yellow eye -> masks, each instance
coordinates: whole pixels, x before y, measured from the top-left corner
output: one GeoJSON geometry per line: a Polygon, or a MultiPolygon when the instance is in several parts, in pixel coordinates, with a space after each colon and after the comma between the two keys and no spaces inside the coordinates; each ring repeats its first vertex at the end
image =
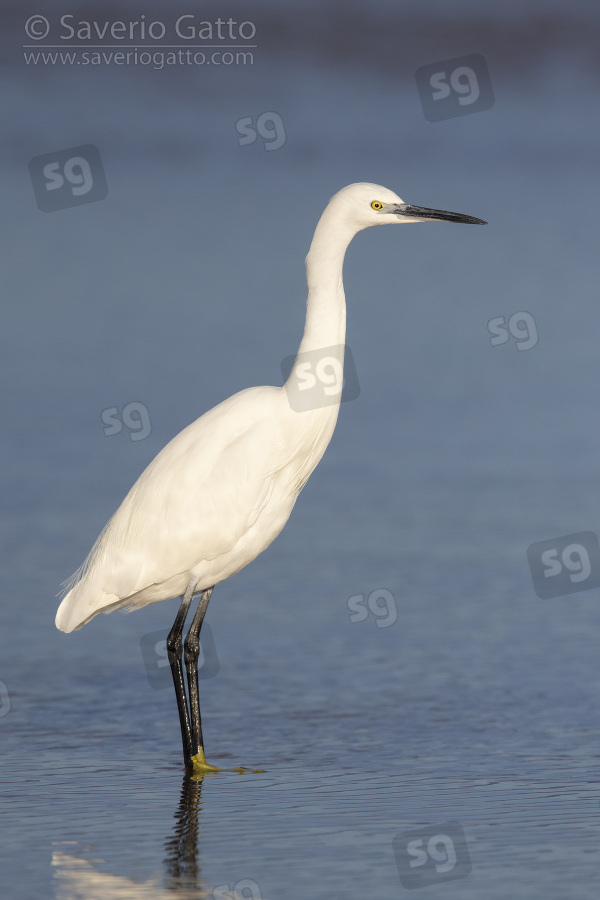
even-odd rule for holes
{"type": "Polygon", "coordinates": [[[378,210],[382,209],[382,203],[378,201],[373,201],[371,204],[371,208],[375,210],[378,210]]]}

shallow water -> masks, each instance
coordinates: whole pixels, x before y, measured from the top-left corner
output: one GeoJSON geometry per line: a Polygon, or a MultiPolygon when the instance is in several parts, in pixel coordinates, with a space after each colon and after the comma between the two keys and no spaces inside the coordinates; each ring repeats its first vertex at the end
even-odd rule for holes
{"type": "MultiPolygon", "coordinates": [[[[587,897],[597,869],[597,794],[579,773],[566,784],[563,776],[556,780],[507,772],[491,777],[474,773],[469,778],[440,775],[433,760],[408,773],[400,766],[371,760],[368,773],[337,766],[320,766],[313,773],[287,766],[262,776],[207,776],[202,783],[188,781],[182,786],[178,772],[153,765],[135,775],[105,761],[86,766],[53,764],[54,779],[33,778],[27,800],[34,805],[33,816],[21,810],[19,829],[28,824],[31,843],[38,847],[35,864],[27,867],[27,889],[19,888],[24,872],[11,882],[10,896],[22,897],[42,894],[51,876],[56,897],[166,897],[179,892],[186,896],[210,897],[234,888],[243,896],[353,896],[398,896],[398,874],[391,851],[393,835],[417,829],[424,823],[460,818],[467,837],[473,869],[468,878],[443,884],[444,896],[562,896],[587,897]],[[64,825],[56,829],[56,806],[61,808],[64,825]],[[75,775],[87,785],[73,787],[75,775]]],[[[440,891],[423,889],[418,896],[438,896],[440,891]]]]}
{"type": "Polygon", "coordinates": [[[3,233],[1,355],[4,370],[2,560],[0,707],[2,830],[0,884],[9,898],[181,897],[388,900],[415,889],[417,897],[591,899],[600,887],[598,588],[539,599],[525,555],[531,543],[598,530],[600,488],[597,353],[600,322],[595,184],[599,146],[595,18],[585,2],[551,5],[561,28],[535,29],[512,4],[480,20],[476,2],[454,4],[449,32],[446,4],[409,5],[406,31],[384,23],[397,6],[381,0],[369,22],[353,15],[337,33],[333,4],[319,33],[306,22],[293,4],[268,31],[253,70],[187,72],[26,70],[17,58],[22,38],[12,18],[3,32],[10,74],[1,103],[12,130],[2,155],[3,233]],[[370,229],[352,242],[345,268],[348,332],[361,394],[343,405],[334,438],[280,537],[252,566],[214,590],[200,688],[207,753],[212,762],[264,768],[263,774],[210,774],[195,782],[184,778],[175,704],[161,643],[175,617],[177,599],[127,615],[101,616],[73,636],[53,628],[59,585],[78,565],[135,478],[172,435],[221,399],[250,384],[281,383],[280,362],[299,345],[304,309],[303,259],[318,215],[331,193],[357,179],[385,183],[410,201],[488,218],[488,228],[370,229]],[[497,101],[489,110],[432,124],[423,116],[413,78],[416,67],[477,51],[487,59],[497,101]],[[36,155],[89,143],[99,146],[110,191],[104,200],[47,214],[36,207],[26,163],[36,155]],[[237,120],[275,110],[285,125],[286,143],[276,151],[238,144],[237,120]],[[523,331],[492,347],[488,321],[526,311],[533,319],[539,340],[523,353],[523,331]],[[119,432],[105,435],[104,411],[136,403],[144,416],[119,432]],[[370,63],[363,35],[382,29],[382,54],[370,63]]]}

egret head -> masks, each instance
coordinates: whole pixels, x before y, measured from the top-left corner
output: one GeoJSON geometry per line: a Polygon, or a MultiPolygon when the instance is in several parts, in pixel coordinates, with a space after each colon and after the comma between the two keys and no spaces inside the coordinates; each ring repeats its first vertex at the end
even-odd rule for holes
{"type": "Polygon", "coordinates": [[[484,221],[468,215],[417,206],[407,203],[390,190],[379,185],[367,183],[355,183],[344,188],[331,199],[330,204],[339,207],[340,213],[354,221],[358,229],[381,224],[395,224],[407,222],[440,221],[473,224],[488,224],[484,221]]]}

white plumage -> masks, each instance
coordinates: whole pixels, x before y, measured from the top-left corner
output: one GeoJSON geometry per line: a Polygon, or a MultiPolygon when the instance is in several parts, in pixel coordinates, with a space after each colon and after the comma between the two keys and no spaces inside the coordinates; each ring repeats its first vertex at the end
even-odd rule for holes
{"type": "MultiPolygon", "coordinates": [[[[132,609],[183,594],[192,574],[199,576],[195,594],[216,584],[242,569],[268,546],[284,527],[299,493],[322,456],[332,436],[338,414],[340,394],[334,404],[300,413],[291,408],[285,387],[253,387],[236,394],[204,414],[175,437],[147,467],[99,537],[84,565],[67,581],[68,591],[58,609],[55,625],[66,633],[81,627],[96,615],[121,607],[132,609]]],[[[348,243],[359,230],[374,225],[442,219],[482,223],[473,217],[410,206],[386,187],[361,182],[346,187],[332,197],[319,222],[306,261],[309,292],[305,330],[299,353],[345,344],[345,301],[341,268],[348,243]]]]}
{"type": "Polygon", "coordinates": [[[179,433],[147,467],[105,528],[59,608],[55,624],[67,633],[84,625],[96,614],[120,607],[132,609],[183,594],[192,574],[198,575],[197,592],[214,585],[243,568],[270,544],[286,523],[299,492],[324,451],[333,430],[338,406],[299,415],[290,408],[284,388],[255,386],[230,397],[179,433]]]}
{"type": "MultiPolygon", "coordinates": [[[[288,392],[295,379],[294,369],[285,387],[254,387],[240,392],[204,414],[175,437],[146,468],[100,536],[82,567],[71,577],[56,616],[56,626],[67,633],[79,628],[99,613],[121,608],[132,609],[184,594],[180,611],[167,642],[179,709],[185,761],[202,771],[215,770],[205,763],[197,691],[197,639],[213,586],[242,569],[269,545],[284,527],[299,493],[322,456],[334,432],[343,385],[340,377],[336,395],[300,413],[290,403],[288,392]],[[186,667],[190,696],[186,702],[181,664],[182,630],[192,597],[202,592],[202,598],[186,643],[186,667]]],[[[304,354],[336,347],[338,361],[343,364],[346,312],[342,275],[343,260],[348,244],[357,232],[372,225],[437,220],[484,224],[481,220],[458,214],[412,206],[384,187],[362,183],[348,186],[332,197],[319,221],[306,259],[308,290],[306,323],[296,365],[304,354]]]]}

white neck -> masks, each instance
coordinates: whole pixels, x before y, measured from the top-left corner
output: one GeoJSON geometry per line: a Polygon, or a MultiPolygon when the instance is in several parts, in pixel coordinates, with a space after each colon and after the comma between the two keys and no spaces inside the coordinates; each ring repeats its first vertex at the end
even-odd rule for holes
{"type": "Polygon", "coordinates": [[[347,247],[356,232],[355,225],[348,227],[328,208],[324,212],[317,226],[306,260],[308,290],[307,309],[304,333],[298,353],[344,344],[346,327],[346,308],[342,277],[343,262],[347,247]]]}
{"type": "MultiPolygon", "coordinates": [[[[343,263],[346,249],[357,230],[356,223],[349,226],[340,209],[334,210],[328,205],[319,221],[306,260],[308,290],[307,309],[304,333],[298,352],[297,361],[302,354],[334,347],[339,348],[332,354],[342,366],[344,361],[343,346],[345,341],[346,321],[346,308],[342,277],[343,263]]],[[[300,490],[321,458],[333,434],[339,410],[341,394],[336,392],[334,401],[305,412],[291,412],[291,418],[298,430],[298,448],[300,464],[295,475],[296,491],[300,490]]],[[[297,362],[292,370],[286,386],[294,390],[294,372],[297,362]]]]}

